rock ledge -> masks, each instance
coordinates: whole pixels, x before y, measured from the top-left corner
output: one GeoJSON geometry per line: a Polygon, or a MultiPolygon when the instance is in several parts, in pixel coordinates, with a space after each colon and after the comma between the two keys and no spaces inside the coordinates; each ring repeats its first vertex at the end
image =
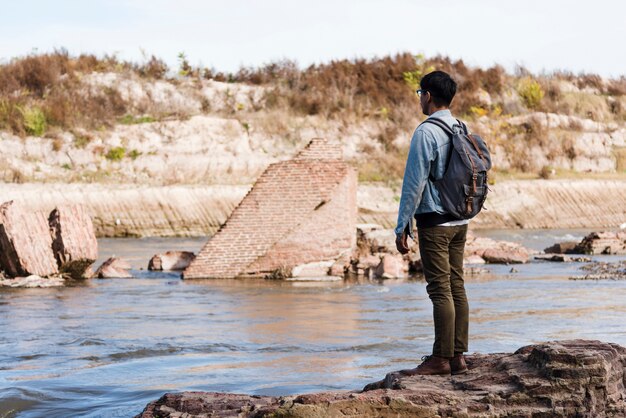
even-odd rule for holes
{"type": "Polygon", "coordinates": [[[209,392],[187,392],[163,395],[159,400],[150,403],[138,417],[142,418],[153,417],[514,417],[626,417],[626,348],[616,344],[585,340],[567,340],[522,347],[513,354],[472,355],[467,357],[469,373],[458,376],[402,376],[395,372],[389,374],[381,381],[369,384],[360,392],[328,392],[284,397],[256,396],[209,392]]]}

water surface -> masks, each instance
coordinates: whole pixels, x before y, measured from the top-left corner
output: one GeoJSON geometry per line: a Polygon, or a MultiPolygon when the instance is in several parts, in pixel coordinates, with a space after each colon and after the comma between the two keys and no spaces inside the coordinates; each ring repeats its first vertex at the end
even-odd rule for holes
{"type": "MultiPolygon", "coordinates": [[[[102,259],[114,254],[131,259],[136,279],[91,280],[75,286],[55,289],[0,289],[0,417],[69,417],[132,416],[140,412],[146,403],[169,391],[195,390],[280,395],[324,390],[357,389],[395,369],[413,367],[432,347],[431,306],[420,279],[329,283],[290,283],[261,280],[229,280],[181,281],[176,273],[154,273],[143,270],[152,254],[168,249],[199,250],[204,239],[116,239],[99,241],[102,259]]],[[[471,352],[509,352],[527,344],[556,339],[586,338],[626,344],[626,281],[568,281],[580,265],[537,262],[515,267],[519,271],[511,273],[511,266],[490,266],[487,271],[467,278],[467,290],[471,305],[470,348],[471,352]]],[[[514,231],[515,239],[539,249],[570,236],[577,241],[587,231],[514,231]]],[[[505,238],[505,231],[479,231],[482,235],[505,238]]],[[[614,261],[620,257],[600,257],[614,261]]]]}

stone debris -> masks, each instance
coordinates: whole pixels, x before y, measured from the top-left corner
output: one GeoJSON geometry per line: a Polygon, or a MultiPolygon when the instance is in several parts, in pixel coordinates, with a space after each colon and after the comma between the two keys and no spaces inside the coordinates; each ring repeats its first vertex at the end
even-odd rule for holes
{"type": "Polygon", "coordinates": [[[408,264],[404,262],[403,256],[401,255],[385,254],[378,265],[375,269],[374,273],[376,278],[385,279],[403,278],[407,276],[408,264]]]}
{"type": "Polygon", "coordinates": [[[298,418],[311,417],[464,417],[470,418],[503,417],[626,417],[626,348],[616,344],[587,340],[567,340],[550,342],[522,347],[513,353],[467,355],[468,374],[452,376],[405,376],[397,372],[388,373],[383,380],[366,385],[362,391],[334,391],[279,397],[208,392],[191,392],[169,393],[148,404],[136,418],[173,417],[288,417],[298,418]]]}
{"type": "Polygon", "coordinates": [[[575,252],[579,254],[598,255],[602,254],[609,255],[626,255],[626,231],[621,231],[619,232],[594,232],[586,236],[575,248],[575,252]]]}
{"type": "Polygon", "coordinates": [[[185,251],[167,251],[166,253],[153,255],[148,264],[148,270],[157,271],[181,271],[188,267],[191,262],[195,259],[195,255],[193,252],[185,251]]]}
{"type": "Polygon", "coordinates": [[[25,287],[33,287],[35,282],[34,275],[43,280],[51,279],[52,287],[64,283],[53,278],[59,274],[76,279],[88,277],[88,270],[97,257],[98,251],[94,228],[91,219],[84,208],[79,205],[66,205],[55,208],[47,218],[43,212],[29,210],[21,205],[10,201],[0,205],[0,269],[10,278],[17,278],[10,284],[23,283],[25,287]],[[31,280],[22,280],[29,277],[31,280]]]}
{"type": "Polygon", "coordinates": [[[547,254],[543,255],[537,255],[533,257],[537,260],[556,262],[590,262],[593,260],[589,257],[579,256],[570,256],[563,254],[547,254]]]}
{"type": "Polygon", "coordinates": [[[523,264],[529,262],[529,257],[528,252],[522,249],[517,250],[513,251],[509,251],[501,249],[493,248],[495,249],[488,249],[483,252],[482,257],[487,263],[498,264],[523,264]]]}
{"type": "Polygon", "coordinates": [[[488,263],[499,264],[514,264],[527,263],[529,260],[529,256],[533,251],[524,247],[520,244],[507,241],[498,241],[484,237],[476,237],[470,232],[468,232],[465,248],[465,258],[474,255],[481,257],[488,263]]]}
{"type": "Polygon", "coordinates": [[[63,205],[54,209],[49,216],[49,225],[53,240],[52,247],[60,272],[69,274],[73,279],[81,279],[87,277],[86,273],[89,267],[94,263],[98,256],[98,245],[93,224],[91,218],[84,207],[79,205],[63,205]]]}
{"type": "Polygon", "coordinates": [[[130,263],[120,258],[112,257],[103,262],[102,264],[96,271],[93,277],[98,278],[133,278],[132,274],[128,271],[131,267],[130,263]]]}
{"type": "Polygon", "coordinates": [[[616,262],[595,262],[582,266],[581,270],[587,271],[588,273],[584,275],[570,277],[570,280],[626,280],[626,260],[616,262]]]}
{"type": "Polygon", "coordinates": [[[44,278],[36,275],[32,275],[25,277],[5,278],[0,275],[0,287],[10,287],[33,288],[43,288],[65,286],[65,279],[60,276],[55,276],[44,278]]]}
{"type": "Polygon", "coordinates": [[[47,219],[43,213],[30,211],[18,204],[10,201],[0,205],[0,270],[10,277],[26,277],[31,275],[50,276],[58,273],[58,266],[52,250],[52,240],[47,219]]]}
{"type": "Polygon", "coordinates": [[[351,265],[350,262],[350,253],[346,252],[339,257],[331,266],[328,272],[329,275],[334,276],[341,277],[345,277],[349,270],[351,265]]]}
{"type": "Polygon", "coordinates": [[[328,275],[330,269],[335,262],[333,259],[329,261],[322,261],[303,264],[293,267],[291,274],[292,278],[313,277],[317,277],[324,276],[328,275]]]}
{"type": "Polygon", "coordinates": [[[580,243],[572,241],[557,243],[543,250],[547,254],[568,254],[575,253],[577,245],[580,243]]]}

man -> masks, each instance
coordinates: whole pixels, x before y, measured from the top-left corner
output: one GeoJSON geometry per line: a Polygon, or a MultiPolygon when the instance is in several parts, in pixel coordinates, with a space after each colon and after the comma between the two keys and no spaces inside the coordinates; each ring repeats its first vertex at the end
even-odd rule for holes
{"type": "MultiPolygon", "coordinates": [[[[468,350],[468,328],[469,308],[464,287],[463,270],[463,256],[469,220],[459,220],[444,210],[437,190],[431,180],[443,178],[452,140],[442,128],[430,123],[423,123],[415,130],[411,142],[403,181],[396,234],[396,247],[400,253],[405,254],[409,251],[407,236],[413,238],[412,223],[415,218],[418,232],[419,249],[429,297],[432,301],[435,333],[432,355],[423,358],[423,363],[413,369],[403,370],[402,373],[410,375],[415,374],[429,375],[466,373],[467,369],[463,353],[468,350]]],[[[452,116],[449,107],[456,92],[456,83],[446,72],[434,71],[423,77],[418,92],[422,110],[425,115],[442,120],[451,128],[458,123],[452,116]]]]}

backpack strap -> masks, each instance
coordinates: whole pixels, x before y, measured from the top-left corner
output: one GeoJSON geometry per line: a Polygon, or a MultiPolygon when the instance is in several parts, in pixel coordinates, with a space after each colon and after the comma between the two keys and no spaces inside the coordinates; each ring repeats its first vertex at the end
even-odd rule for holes
{"type": "Polygon", "coordinates": [[[454,135],[454,133],[452,129],[442,120],[437,118],[427,118],[427,119],[423,121],[420,125],[426,123],[428,123],[433,124],[439,127],[450,136],[454,135]]]}
{"type": "MultiPolygon", "coordinates": [[[[453,147],[452,140],[452,136],[454,135],[454,131],[442,120],[438,118],[428,118],[423,121],[420,125],[427,123],[433,124],[441,128],[450,138],[450,143],[448,155],[447,157],[446,168],[444,173],[447,172],[451,159],[453,147]]],[[[434,183],[436,180],[429,172],[429,180],[434,183]]]]}
{"type": "Polygon", "coordinates": [[[456,119],[456,120],[461,128],[462,128],[462,131],[467,135],[469,135],[469,131],[465,123],[464,123],[458,119],[456,119]]]}

